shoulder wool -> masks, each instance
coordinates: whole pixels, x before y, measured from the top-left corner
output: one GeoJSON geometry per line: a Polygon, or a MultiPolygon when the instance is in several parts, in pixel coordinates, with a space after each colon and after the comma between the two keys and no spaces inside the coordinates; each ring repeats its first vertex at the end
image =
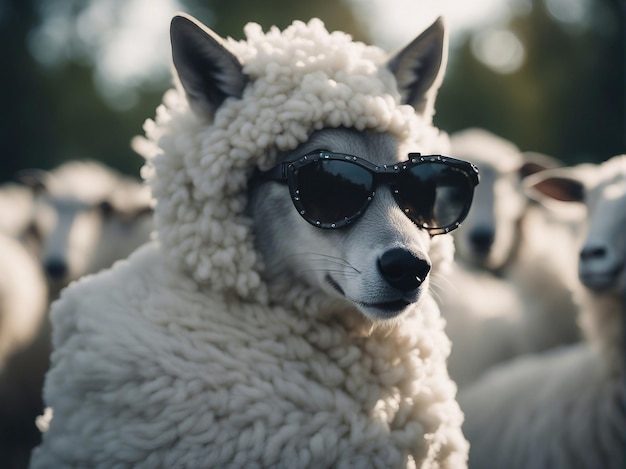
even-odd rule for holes
{"type": "Polygon", "coordinates": [[[33,453],[32,468],[71,467],[186,467],[190,468],[229,467],[458,468],[466,466],[467,444],[461,432],[462,415],[454,399],[456,389],[443,364],[449,348],[438,309],[431,297],[408,315],[402,327],[375,331],[369,336],[347,328],[339,311],[335,320],[317,321],[279,305],[270,306],[213,293],[209,296],[194,280],[165,264],[157,243],[145,246],[110,270],[71,285],[53,306],[51,315],[54,325],[52,367],[47,376],[44,397],[55,409],[42,446],[33,453]]]}

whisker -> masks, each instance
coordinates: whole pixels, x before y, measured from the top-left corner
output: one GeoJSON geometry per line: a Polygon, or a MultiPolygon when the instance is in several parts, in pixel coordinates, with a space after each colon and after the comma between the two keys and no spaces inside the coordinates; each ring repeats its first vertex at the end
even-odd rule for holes
{"type": "Polygon", "coordinates": [[[350,277],[355,278],[359,276],[359,274],[354,272],[346,272],[339,270],[316,269],[315,269],[311,268],[313,269],[309,269],[299,270],[299,273],[320,272],[334,273],[342,275],[345,277],[350,277]]]}
{"type": "Polygon", "coordinates": [[[308,252],[302,253],[295,253],[285,256],[284,255],[284,260],[290,257],[309,256],[311,261],[320,262],[326,262],[330,264],[346,267],[355,271],[356,273],[361,274],[361,272],[347,261],[347,260],[340,257],[320,253],[308,252]]]}
{"type": "Polygon", "coordinates": [[[361,272],[359,271],[351,265],[339,262],[327,260],[328,259],[312,259],[312,261],[323,262],[324,262],[330,265],[334,265],[338,266],[347,267],[355,271],[355,272],[360,274],[361,272]]]}
{"type": "Polygon", "coordinates": [[[444,288],[449,289],[456,291],[458,290],[458,287],[452,282],[448,276],[441,274],[443,275],[433,275],[431,278],[431,284],[434,288],[438,290],[438,292],[443,290],[444,288]]]}
{"type": "MultiPolygon", "coordinates": [[[[431,293],[434,298],[436,301],[440,306],[441,307],[443,300],[441,295],[439,291],[437,291],[437,288],[431,288],[431,293]]],[[[433,285],[431,286],[436,287],[433,283],[433,282],[430,283],[433,285]]]]}
{"type": "Polygon", "coordinates": [[[454,288],[454,287],[447,277],[443,276],[432,276],[431,279],[431,292],[437,303],[441,306],[444,302],[442,295],[442,293],[446,287],[445,285],[442,285],[442,283],[447,282],[448,284],[448,288],[454,288]]]}
{"type": "Polygon", "coordinates": [[[329,254],[319,253],[308,252],[306,253],[302,253],[305,254],[312,255],[321,257],[325,257],[333,259],[340,260],[344,262],[348,263],[346,260],[340,257],[336,256],[328,255],[329,254]]]}

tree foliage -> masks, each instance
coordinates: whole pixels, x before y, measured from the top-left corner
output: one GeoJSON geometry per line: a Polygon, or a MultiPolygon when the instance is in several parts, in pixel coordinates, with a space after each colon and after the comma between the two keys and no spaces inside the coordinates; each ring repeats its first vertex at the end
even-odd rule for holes
{"type": "MultiPolygon", "coordinates": [[[[619,0],[592,0],[590,26],[571,29],[561,25],[547,14],[543,0],[532,0],[532,14],[513,17],[508,27],[518,35],[526,50],[526,63],[512,74],[496,74],[473,56],[470,37],[457,50],[439,95],[436,123],[445,130],[452,131],[471,126],[482,126],[512,140],[524,149],[547,152],[570,163],[586,160],[600,160],[625,151],[625,87],[624,22],[619,0]]],[[[33,167],[49,169],[66,160],[78,158],[101,160],[124,172],[136,175],[143,161],[129,148],[130,139],[141,132],[142,121],[153,116],[163,91],[172,83],[167,73],[156,83],[141,89],[137,103],[124,111],[111,107],[94,86],[93,63],[78,60],[65,62],[54,67],[44,67],[32,57],[28,42],[41,21],[36,7],[44,0],[5,0],[0,8],[0,39],[5,46],[5,72],[0,75],[0,86],[3,91],[3,111],[0,115],[0,181],[10,179],[17,170],[33,167]]],[[[185,9],[200,18],[221,35],[241,38],[243,24],[254,20],[267,29],[271,24],[283,28],[295,19],[323,18],[329,29],[347,31],[357,39],[368,42],[367,30],[347,4],[333,0],[317,0],[313,2],[295,2],[287,0],[267,0],[261,3],[242,0],[219,1],[181,0],[185,9]]],[[[97,0],[73,3],[74,14],[97,0]]]]}
{"type": "Polygon", "coordinates": [[[562,25],[549,16],[543,0],[532,0],[532,14],[513,17],[508,27],[518,35],[526,50],[526,61],[520,69],[510,74],[495,74],[473,56],[470,45],[471,37],[462,45],[447,75],[438,99],[436,120],[439,126],[449,131],[459,130],[469,126],[482,126],[514,142],[524,150],[540,151],[554,156],[569,164],[585,161],[602,161],[613,155],[626,152],[626,78],[624,74],[626,65],[624,16],[618,0],[593,0],[585,23],[580,25],[562,25]]]}

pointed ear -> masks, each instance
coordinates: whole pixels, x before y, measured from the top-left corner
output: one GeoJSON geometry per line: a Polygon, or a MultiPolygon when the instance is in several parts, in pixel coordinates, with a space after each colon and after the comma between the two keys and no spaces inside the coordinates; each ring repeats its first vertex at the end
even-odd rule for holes
{"type": "Polygon", "coordinates": [[[436,95],[444,76],[448,52],[448,41],[445,23],[441,16],[434,23],[403,49],[390,59],[387,67],[394,73],[404,103],[412,105],[419,114],[432,116],[434,112],[434,104],[436,95]]]}
{"type": "Polygon", "coordinates": [[[211,119],[217,109],[228,96],[240,97],[247,82],[247,78],[238,59],[224,47],[222,39],[216,34],[188,15],[176,15],[171,22],[170,33],[173,63],[180,82],[186,93],[191,108],[197,113],[211,119]]]}
{"type": "Polygon", "coordinates": [[[557,159],[539,152],[532,152],[529,151],[525,152],[521,152],[524,160],[519,169],[519,174],[521,180],[528,176],[548,169],[552,169],[564,166],[562,162],[557,159]]]}

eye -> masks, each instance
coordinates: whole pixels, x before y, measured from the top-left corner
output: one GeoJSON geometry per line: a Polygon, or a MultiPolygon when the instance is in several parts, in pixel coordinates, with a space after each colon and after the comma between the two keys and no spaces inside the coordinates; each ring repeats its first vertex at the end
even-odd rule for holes
{"type": "Polygon", "coordinates": [[[98,208],[101,213],[104,217],[109,217],[113,214],[115,209],[114,209],[113,205],[110,201],[106,200],[103,200],[98,206],[98,208]]]}
{"type": "Polygon", "coordinates": [[[42,238],[42,233],[40,228],[37,224],[36,221],[32,220],[27,226],[24,232],[24,236],[28,238],[33,239],[40,241],[42,238]]]}

